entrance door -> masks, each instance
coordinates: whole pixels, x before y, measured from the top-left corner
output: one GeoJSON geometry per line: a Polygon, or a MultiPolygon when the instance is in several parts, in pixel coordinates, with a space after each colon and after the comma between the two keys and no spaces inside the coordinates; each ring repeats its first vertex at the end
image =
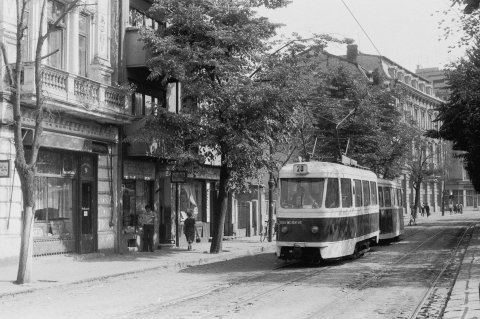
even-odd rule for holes
{"type": "Polygon", "coordinates": [[[95,221],[94,217],[95,213],[93,197],[93,181],[81,181],[80,192],[80,201],[81,205],[80,210],[80,254],[91,253],[95,251],[95,221]]]}

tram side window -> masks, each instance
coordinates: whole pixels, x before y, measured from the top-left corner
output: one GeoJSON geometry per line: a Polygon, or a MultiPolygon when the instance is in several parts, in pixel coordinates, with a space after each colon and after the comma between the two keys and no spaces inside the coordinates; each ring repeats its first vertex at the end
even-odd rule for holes
{"type": "Polygon", "coordinates": [[[356,207],[360,207],[363,206],[362,203],[362,184],[360,180],[354,180],[354,185],[355,201],[355,205],[356,207]]]}
{"type": "Polygon", "coordinates": [[[362,181],[363,191],[364,206],[369,206],[370,204],[370,189],[369,182],[367,181],[362,181]]]}
{"type": "Polygon", "coordinates": [[[379,201],[379,205],[380,207],[384,207],[383,189],[383,187],[378,187],[379,201]]]}
{"type": "Polygon", "coordinates": [[[341,180],[341,189],[342,203],[342,207],[352,207],[352,199],[353,201],[352,194],[352,184],[351,179],[347,179],[343,178],[341,180]]]}
{"type": "Polygon", "coordinates": [[[371,203],[372,205],[376,205],[378,204],[377,199],[377,187],[375,182],[370,182],[371,198],[371,203]]]}
{"type": "Polygon", "coordinates": [[[401,207],[405,206],[403,204],[403,200],[402,191],[399,187],[398,189],[396,189],[398,201],[399,206],[401,207]]]}
{"type": "Polygon", "coordinates": [[[328,178],[327,189],[325,201],[325,207],[328,208],[334,208],[339,207],[339,183],[337,178],[328,178]]]}
{"type": "Polygon", "coordinates": [[[392,202],[392,206],[394,206],[394,207],[398,206],[398,200],[396,192],[394,188],[391,189],[392,202]]]}
{"type": "Polygon", "coordinates": [[[389,187],[385,187],[383,188],[384,192],[384,201],[385,207],[390,207],[392,206],[391,197],[391,188],[389,187]]]}

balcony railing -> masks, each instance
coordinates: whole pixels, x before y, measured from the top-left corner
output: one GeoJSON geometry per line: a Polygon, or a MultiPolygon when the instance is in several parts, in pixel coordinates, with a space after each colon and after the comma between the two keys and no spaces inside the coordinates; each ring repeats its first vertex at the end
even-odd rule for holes
{"type": "MultiPolygon", "coordinates": [[[[44,93],[47,103],[56,100],[56,105],[67,105],[71,108],[78,108],[78,111],[83,112],[90,110],[94,110],[99,113],[108,114],[114,117],[118,115],[126,115],[128,112],[127,100],[123,91],[115,87],[94,81],[80,76],[47,66],[43,66],[42,75],[44,93]]],[[[23,72],[22,93],[24,96],[35,94],[35,84],[34,63],[25,63],[23,72]]]]}

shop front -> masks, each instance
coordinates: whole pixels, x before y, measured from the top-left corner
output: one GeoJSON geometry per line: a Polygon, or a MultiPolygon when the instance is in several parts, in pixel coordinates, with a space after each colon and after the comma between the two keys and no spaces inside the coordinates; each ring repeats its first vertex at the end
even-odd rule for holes
{"type": "Polygon", "coordinates": [[[123,244],[128,250],[137,251],[142,251],[142,243],[141,241],[142,229],[139,216],[144,212],[146,204],[152,207],[156,215],[156,223],[158,223],[158,205],[155,205],[155,194],[154,190],[155,182],[155,163],[135,160],[124,160],[122,187],[123,208],[122,211],[122,222],[123,244]]]}
{"type": "Polygon", "coordinates": [[[35,203],[33,237],[33,252],[34,256],[68,253],[91,253],[97,251],[97,211],[96,207],[97,199],[97,180],[96,171],[98,160],[95,154],[41,148],[38,157],[38,172],[35,182],[35,203]]]}

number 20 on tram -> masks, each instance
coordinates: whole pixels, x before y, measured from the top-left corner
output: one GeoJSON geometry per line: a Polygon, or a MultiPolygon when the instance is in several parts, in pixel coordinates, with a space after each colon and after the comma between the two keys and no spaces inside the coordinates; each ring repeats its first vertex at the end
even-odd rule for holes
{"type": "Polygon", "coordinates": [[[285,165],[279,172],[280,188],[279,195],[277,199],[277,221],[278,225],[276,255],[283,260],[294,259],[316,260],[336,258],[353,255],[368,247],[370,243],[377,243],[379,236],[379,210],[377,192],[377,178],[375,174],[368,170],[336,163],[324,162],[305,162],[285,165]]]}

